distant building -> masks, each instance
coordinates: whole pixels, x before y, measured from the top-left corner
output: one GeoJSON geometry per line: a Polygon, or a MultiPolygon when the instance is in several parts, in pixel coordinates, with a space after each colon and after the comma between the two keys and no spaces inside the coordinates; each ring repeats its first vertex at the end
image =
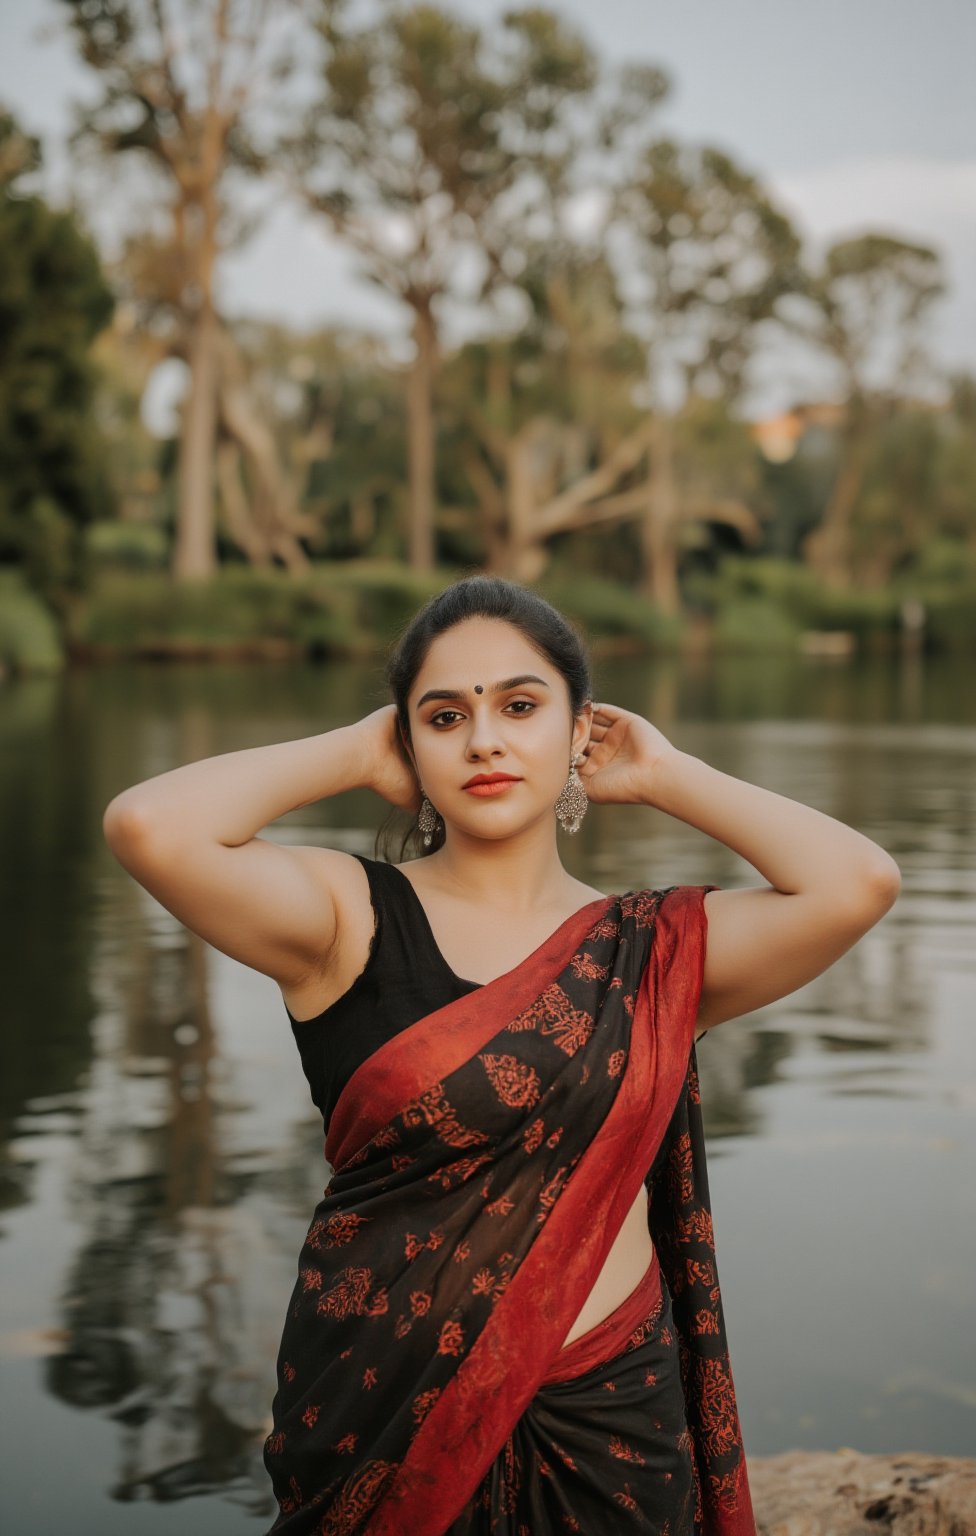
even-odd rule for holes
{"type": "Polygon", "coordinates": [[[825,401],[797,405],[789,412],[757,421],[752,425],[751,435],[765,458],[772,463],[785,463],[793,457],[801,440],[811,428],[833,432],[842,425],[846,415],[846,407],[840,403],[825,401]]]}

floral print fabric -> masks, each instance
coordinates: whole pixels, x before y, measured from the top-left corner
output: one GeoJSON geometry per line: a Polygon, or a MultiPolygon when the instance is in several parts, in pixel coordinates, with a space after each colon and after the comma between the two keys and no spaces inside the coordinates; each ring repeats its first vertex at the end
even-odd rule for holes
{"type": "Polygon", "coordinates": [[[286,1318],[265,1460],[279,1505],[272,1536],[431,1536],[598,1529],[590,1504],[603,1467],[606,1509],[625,1509],[616,1492],[642,1506],[646,1482],[670,1456],[670,1479],[659,1478],[660,1510],[636,1529],[752,1536],[755,1531],[727,1352],[707,1199],[693,1035],[704,956],[704,886],[603,897],[571,917],[518,968],[412,1024],[365,1061],[345,1086],[328,1129],[326,1153],[335,1171],[308,1229],[286,1318]],[[666,1282],[664,1309],[628,1323],[638,1342],[559,1383],[561,1344],[586,1299],[627,1211],[646,1178],[650,1229],[666,1282]],[[573,1461],[591,1466],[586,1484],[547,1443],[545,1424],[573,1461]],[[616,1477],[629,1455],[630,1480],[616,1477]]]}
{"type": "MultiPolygon", "coordinates": [[[[612,1532],[619,1536],[681,1536],[694,1530],[697,1484],[691,1436],[687,1426],[671,1303],[656,1258],[639,1291],[643,1309],[624,1341],[605,1358],[575,1371],[549,1372],[461,1515],[452,1524],[446,1536],[534,1536],[534,1532],[612,1532]]],[[[559,1353],[568,1356],[590,1336],[585,1335],[559,1353]]],[[[627,1313],[626,1302],[616,1312],[627,1313]]]]}

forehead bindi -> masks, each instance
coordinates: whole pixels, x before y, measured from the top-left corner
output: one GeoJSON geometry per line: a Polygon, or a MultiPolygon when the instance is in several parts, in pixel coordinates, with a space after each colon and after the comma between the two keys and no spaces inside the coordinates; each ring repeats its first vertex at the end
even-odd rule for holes
{"type": "MultiPolygon", "coordinates": [[[[532,686],[540,686],[548,691],[550,685],[537,674],[521,673],[514,676],[489,683],[477,683],[472,686],[470,693],[492,695],[507,692],[519,687],[532,686]]],[[[416,708],[420,708],[426,703],[436,700],[464,701],[469,695],[464,688],[436,688],[426,689],[417,702],[416,708]]]]}
{"type": "Polygon", "coordinates": [[[528,687],[556,693],[560,677],[534,647],[527,644],[523,635],[506,622],[479,617],[464,621],[438,637],[431,646],[414,684],[415,710],[434,700],[473,701],[476,697],[489,698],[517,687],[528,687]]]}

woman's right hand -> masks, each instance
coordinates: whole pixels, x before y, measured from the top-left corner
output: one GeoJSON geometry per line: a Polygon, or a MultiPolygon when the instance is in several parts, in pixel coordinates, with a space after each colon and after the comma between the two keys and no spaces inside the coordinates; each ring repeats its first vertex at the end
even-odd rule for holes
{"type": "Polygon", "coordinates": [[[420,810],[422,796],[415,770],[403,744],[395,704],[386,704],[359,721],[353,728],[362,738],[365,767],[364,783],[395,806],[415,814],[420,810]]]}

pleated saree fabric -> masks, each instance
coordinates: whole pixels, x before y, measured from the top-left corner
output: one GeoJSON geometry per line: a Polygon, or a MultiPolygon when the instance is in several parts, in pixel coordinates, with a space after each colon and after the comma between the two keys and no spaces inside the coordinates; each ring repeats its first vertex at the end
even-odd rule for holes
{"type": "Polygon", "coordinates": [[[581,908],[515,969],[418,1020],[371,1054],[348,1079],[328,1124],[325,1152],[334,1172],[307,1231],[283,1332],[265,1461],[279,1506],[273,1536],[549,1536],[549,1532],[653,1532],[660,1536],[756,1536],[715,1259],[694,1038],[705,951],[704,885],[604,896],[581,908]],[[608,1319],[562,1347],[644,1182],[654,1260],[640,1285],[608,1319]]]}

